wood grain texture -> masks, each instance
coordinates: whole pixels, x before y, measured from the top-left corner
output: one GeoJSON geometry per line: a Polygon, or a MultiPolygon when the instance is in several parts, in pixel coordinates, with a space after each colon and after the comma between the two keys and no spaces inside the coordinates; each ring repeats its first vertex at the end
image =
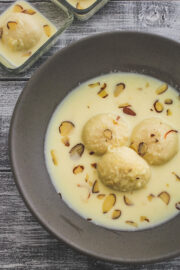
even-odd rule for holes
{"type": "MultiPolygon", "coordinates": [[[[56,45],[39,60],[28,72],[18,75],[8,73],[0,67],[0,269],[18,269],[22,270],[41,269],[53,270],[60,269],[71,270],[82,269],[105,270],[109,269],[116,270],[180,270],[180,257],[169,261],[154,264],[135,266],[115,264],[101,261],[79,253],[62,242],[57,240],[42,228],[26,207],[19,194],[15,185],[12,177],[8,155],[8,134],[10,121],[15,104],[27,81],[35,70],[49,57],[59,50],[75,41],[87,36],[107,31],[130,30],[142,31],[154,33],[178,40],[180,40],[180,1],[128,1],[112,0],[101,10],[89,20],[86,22],[75,21],[70,28],[63,33],[56,45]]],[[[11,3],[15,1],[0,0],[0,13],[11,3]]],[[[29,2],[44,2],[40,0],[36,1],[29,2]]]]}

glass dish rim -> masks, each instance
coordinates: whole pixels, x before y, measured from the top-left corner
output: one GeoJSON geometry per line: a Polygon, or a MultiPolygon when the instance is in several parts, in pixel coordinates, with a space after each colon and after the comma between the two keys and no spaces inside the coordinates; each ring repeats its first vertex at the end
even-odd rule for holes
{"type": "MultiPolygon", "coordinates": [[[[14,72],[17,73],[25,71],[24,69],[30,64],[33,59],[37,57],[36,61],[42,56],[45,49],[54,41],[64,30],[68,28],[73,21],[74,20],[74,16],[72,12],[66,7],[58,6],[59,10],[60,9],[66,13],[67,17],[63,22],[63,24],[61,28],[58,28],[56,32],[43,44],[28,58],[25,62],[18,66],[11,67],[7,67],[0,59],[0,65],[4,68],[10,72],[14,72]],[[42,55],[39,55],[40,53],[41,51],[42,53],[42,55]],[[38,58],[38,54],[39,56],[38,58]]],[[[8,9],[12,6],[13,6],[20,0],[16,0],[16,1],[10,4],[8,8],[3,11],[0,15],[0,16],[8,9]]],[[[31,5],[33,8],[33,6],[41,13],[34,5],[34,4],[25,0],[22,1],[24,1],[31,5]]],[[[13,65],[6,57],[2,56],[2,58],[13,65]]]]}

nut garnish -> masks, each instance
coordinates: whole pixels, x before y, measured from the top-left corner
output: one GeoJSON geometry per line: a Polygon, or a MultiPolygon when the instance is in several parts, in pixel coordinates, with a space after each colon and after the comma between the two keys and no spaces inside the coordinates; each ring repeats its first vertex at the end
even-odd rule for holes
{"type": "Polygon", "coordinates": [[[125,222],[125,223],[134,227],[138,227],[138,224],[137,223],[133,221],[128,220],[126,221],[125,222]]]}
{"type": "Polygon", "coordinates": [[[100,90],[97,94],[102,98],[106,98],[108,95],[108,94],[105,89],[107,85],[108,84],[104,83],[100,90]]]}
{"type": "Polygon", "coordinates": [[[88,155],[93,155],[95,153],[92,151],[88,153],[90,154],[88,155]]]}
{"type": "Polygon", "coordinates": [[[13,11],[16,12],[23,12],[23,10],[24,10],[22,6],[18,4],[17,4],[13,7],[13,11]]]}
{"type": "Polygon", "coordinates": [[[80,165],[77,166],[73,168],[73,173],[77,175],[78,174],[83,172],[84,168],[84,166],[80,165]]]}
{"type": "Polygon", "coordinates": [[[58,195],[60,196],[60,199],[62,199],[62,195],[59,191],[58,195]]]}
{"type": "Polygon", "coordinates": [[[95,181],[92,188],[92,193],[99,193],[99,185],[97,180],[95,180],[95,181]]]}
{"type": "Polygon", "coordinates": [[[118,83],[115,88],[114,93],[114,97],[118,97],[123,91],[125,88],[125,84],[123,83],[118,83]]]}
{"type": "Polygon", "coordinates": [[[176,130],[170,130],[166,132],[164,136],[164,139],[166,139],[167,135],[171,133],[178,133],[178,131],[176,130]]]}
{"type": "Polygon", "coordinates": [[[167,116],[168,116],[172,115],[172,111],[169,109],[167,109],[166,112],[167,116]]]}
{"type": "Polygon", "coordinates": [[[168,205],[170,200],[170,196],[168,192],[164,191],[162,192],[157,196],[167,205],[168,205]]]}
{"type": "Polygon", "coordinates": [[[104,137],[109,140],[113,139],[112,138],[112,131],[109,129],[105,129],[103,132],[104,137]]]}
{"type": "Polygon", "coordinates": [[[61,139],[61,140],[63,144],[67,147],[71,146],[70,145],[69,138],[66,136],[61,139]]]}
{"type": "Polygon", "coordinates": [[[175,205],[176,209],[179,210],[180,210],[180,202],[177,202],[175,205]]]}
{"type": "Polygon", "coordinates": [[[153,201],[151,200],[156,197],[155,196],[154,194],[149,194],[147,197],[149,201],[153,201]]]}
{"type": "Polygon", "coordinates": [[[28,57],[32,55],[32,52],[30,51],[25,53],[21,56],[25,57],[28,57]]]}
{"type": "Polygon", "coordinates": [[[146,221],[146,222],[150,222],[150,220],[145,216],[141,216],[140,219],[141,222],[146,221]]]}
{"type": "Polygon", "coordinates": [[[66,136],[70,134],[74,128],[75,126],[72,122],[68,121],[63,121],[60,125],[59,127],[59,131],[62,136],[66,136]]]}
{"type": "Polygon", "coordinates": [[[150,86],[149,82],[147,82],[145,86],[146,88],[150,86]]]}
{"type": "Polygon", "coordinates": [[[168,85],[165,83],[163,84],[159,87],[156,89],[156,94],[158,95],[162,94],[168,89],[168,85]]]}
{"type": "Polygon", "coordinates": [[[27,10],[23,10],[23,13],[30,15],[32,15],[36,14],[36,11],[35,11],[31,9],[25,9],[27,10]]]}
{"type": "Polygon", "coordinates": [[[105,199],[102,206],[103,214],[104,214],[110,211],[115,204],[116,202],[116,195],[112,193],[108,195],[105,199]]]}
{"type": "Polygon", "coordinates": [[[95,82],[97,83],[92,83],[88,85],[89,87],[93,88],[99,86],[100,86],[100,82],[95,82]]]}
{"type": "Polygon", "coordinates": [[[11,30],[15,30],[17,26],[17,22],[15,21],[9,21],[7,24],[7,28],[11,30]]]}
{"type": "Polygon", "coordinates": [[[45,31],[46,36],[50,37],[51,35],[51,30],[50,26],[46,24],[47,25],[43,25],[44,33],[45,31]]]}
{"type": "Polygon", "coordinates": [[[55,152],[55,150],[51,150],[50,154],[51,153],[52,160],[55,166],[59,165],[58,164],[58,162],[55,152]]]}
{"type": "Polygon", "coordinates": [[[119,108],[130,107],[132,106],[128,103],[122,103],[124,104],[121,104],[117,107],[119,108]]]}
{"type": "Polygon", "coordinates": [[[157,113],[161,113],[163,111],[164,107],[162,103],[160,102],[158,101],[160,100],[156,100],[153,105],[155,110],[156,110],[157,113]]]}
{"type": "Polygon", "coordinates": [[[93,220],[91,218],[87,218],[87,222],[88,220],[89,222],[93,220]]]}
{"type": "Polygon", "coordinates": [[[127,206],[131,206],[134,205],[132,201],[126,196],[124,195],[123,197],[124,201],[127,206]]]}
{"type": "Polygon", "coordinates": [[[101,200],[102,199],[105,197],[105,194],[99,194],[98,193],[97,198],[101,200]]]}
{"type": "Polygon", "coordinates": [[[92,163],[91,165],[95,170],[97,167],[97,163],[92,163]]]}
{"type": "Polygon", "coordinates": [[[112,214],[112,219],[118,219],[121,215],[121,210],[117,209],[115,209],[112,214]]]}
{"type": "Polygon", "coordinates": [[[142,142],[140,144],[139,142],[138,149],[138,153],[140,156],[144,156],[147,152],[148,148],[148,145],[146,143],[142,142]]]}
{"type": "Polygon", "coordinates": [[[169,105],[173,104],[173,100],[169,98],[168,98],[164,100],[164,103],[168,105],[169,105]]]}
{"type": "Polygon", "coordinates": [[[70,157],[74,160],[75,160],[79,159],[82,155],[84,151],[84,145],[81,143],[76,144],[73,148],[72,146],[72,149],[68,152],[70,153],[70,157]]]}
{"type": "Polygon", "coordinates": [[[127,106],[123,107],[123,112],[128,115],[132,116],[136,116],[136,113],[130,108],[128,107],[130,106],[127,106]]]}
{"type": "Polygon", "coordinates": [[[77,2],[76,7],[78,9],[83,9],[83,8],[80,3],[81,2],[77,2]]]}
{"type": "Polygon", "coordinates": [[[2,38],[3,32],[3,28],[1,26],[0,28],[0,40],[2,38]]]}
{"type": "Polygon", "coordinates": [[[175,175],[177,181],[180,181],[180,176],[178,175],[174,172],[171,173],[174,175],[175,175]]]}

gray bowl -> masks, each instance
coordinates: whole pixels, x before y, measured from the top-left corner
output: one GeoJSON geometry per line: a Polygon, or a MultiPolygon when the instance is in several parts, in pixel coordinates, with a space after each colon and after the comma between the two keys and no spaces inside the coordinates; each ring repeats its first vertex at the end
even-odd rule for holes
{"type": "Polygon", "coordinates": [[[180,45],[173,41],[161,37],[148,34],[124,32],[117,32],[99,35],[85,39],[75,43],[69,47],[60,51],[44,64],[33,76],[25,88],[18,101],[12,118],[9,143],[12,166],[17,186],[28,207],[44,227],[58,238],[81,251],[99,258],[118,262],[139,263],[152,262],[176,256],[180,253],[180,214],[170,221],[154,228],[135,232],[126,232],[109,230],[86,221],[74,212],[67,206],[56,192],[51,182],[45,165],[44,152],[44,139],[49,120],[56,107],[67,94],[70,91],[80,83],[93,77],[113,71],[132,71],[151,75],[165,81],[173,86],[178,90],[180,86],[180,45]]]}

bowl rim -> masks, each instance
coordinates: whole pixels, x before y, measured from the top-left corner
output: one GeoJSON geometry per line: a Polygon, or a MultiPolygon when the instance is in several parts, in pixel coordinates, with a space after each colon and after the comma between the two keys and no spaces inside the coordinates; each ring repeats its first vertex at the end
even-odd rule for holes
{"type": "Polygon", "coordinates": [[[32,205],[30,199],[29,201],[27,193],[23,188],[19,182],[18,178],[18,174],[16,170],[15,162],[13,156],[13,147],[12,149],[13,141],[13,137],[15,121],[20,104],[24,96],[29,90],[29,82],[36,79],[44,68],[46,68],[56,57],[64,54],[68,50],[84,42],[101,37],[107,36],[111,36],[117,34],[122,35],[120,34],[127,35],[134,35],[144,36],[161,39],[161,40],[173,43],[175,45],[180,47],[180,43],[172,38],[168,38],[162,35],[151,33],[135,31],[113,31],[109,32],[105,32],[92,35],[71,43],[71,44],[57,51],[54,55],[49,58],[35,71],[31,77],[28,82],[26,82],[25,86],[19,96],[14,108],[11,119],[10,124],[8,139],[8,151],[10,162],[12,172],[15,184],[26,206],[30,211],[33,216],[34,216],[44,229],[54,236],[57,240],[61,240],[72,248],[86,255],[102,260],[114,263],[128,264],[132,265],[147,264],[158,262],[176,257],[180,255],[180,247],[178,252],[167,253],[167,255],[159,256],[155,257],[151,259],[130,259],[132,260],[119,258],[117,259],[112,258],[106,255],[99,255],[87,249],[86,250],[82,248],[74,242],[67,240],[63,235],[59,236],[51,227],[51,226],[47,224],[46,220],[38,213],[36,211],[32,205]]]}

